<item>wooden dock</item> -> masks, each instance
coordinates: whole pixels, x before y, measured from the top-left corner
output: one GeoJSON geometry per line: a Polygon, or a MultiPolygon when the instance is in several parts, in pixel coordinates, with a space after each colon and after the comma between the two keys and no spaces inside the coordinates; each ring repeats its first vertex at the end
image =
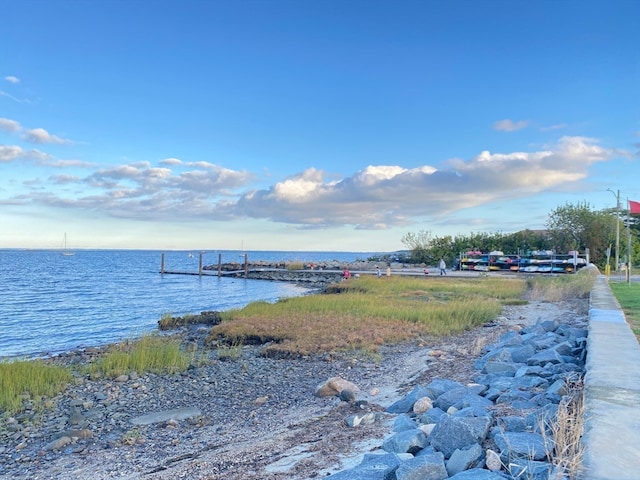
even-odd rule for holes
{"type": "Polygon", "coordinates": [[[216,271],[209,269],[203,269],[203,252],[199,252],[199,266],[197,272],[170,270],[165,269],[165,254],[162,252],[161,261],[160,273],[163,274],[197,275],[201,276],[205,275],[222,277],[223,276],[236,276],[239,274],[243,274],[247,276],[249,272],[248,259],[248,255],[244,253],[244,267],[242,270],[234,271],[222,271],[222,254],[218,254],[218,267],[216,271]]]}
{"type": "Polygon", "coordinates": [[[162,274],[183,275],[206,276],[218,276],[222,277],[227,276],[237,276],[251,273],[252,272],[261,271],[257,269],[255,270],[248,270],[246,273],[245,270],[228,271],[224,271],[220,273],[218,271],[214,270],[203,269],[198,271],[190,271],[168,270],[162,270],[161,268],[160,273],[162,274]]]}
{"type": "MultiPolygon", "coordinates": [[[[200,255],[199,266],[197,271],[193,271],[173,269],[167,269],[165,265],[165,256],[163,252],[160,270],[160,274],[202,276],[240,278],[262,280],[279,281],[316,286],[322,286],[338,282],[342,279],[343,272],[340,270],[290,270],[286,268],[256,267],[250,268],[248,261],[248,255],[244,254],[244,264],[242,269],[224,270],[221,260],[221,253],[218,257],[218,264],[203,268],[202,253],[200,255]]],[[[230,266],[228,264],[224,264],[226,269],[230,266]]]]}

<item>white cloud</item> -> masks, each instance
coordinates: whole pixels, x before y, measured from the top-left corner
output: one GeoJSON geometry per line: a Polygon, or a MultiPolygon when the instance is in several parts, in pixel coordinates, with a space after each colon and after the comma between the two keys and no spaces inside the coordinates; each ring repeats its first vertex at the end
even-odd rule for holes
{"type": "Polygon", "coordinates": [[[23,139],[31,143],[40,144],[61,144],[70,143],[69,140],[64,139],[55,135],[51,134],[42,128],[38,128],[34,129],[30,129],[25,131],[23,135],[23,139]]]}
{"type": "Polygon", "coordinates": [[[7,81],[13,84],[16,84],[20,82],[20,80],[18,77],[12,76],[8,76],[4,77],[6,81],[7,81]]]}
{"type": "Polygon", "coordinates": [[[160,162],[160,165],[167,165],[171,166],[175,165],[179,165],[183,163],[180,159],[174,158],[168,158],[163,160],[160,162]]]}
{"type": "MultiPolygon", "coordinates": [[[[161,219],[166,220],[187,220],[191,218],[210,218],[216,215],[215,207],[221,200],[233,194],[233,189],[243,186],[253,179],[253,175],[246,172],[235,171],[207,163],[200,169],[193,169],[183,172],[173,172],[170,168],[152,166],[147,162],[139,162],[131,164],[121,165],[99,170],[86,177],[59,176],[51,177],[57,184],[76,184],[76,189],[83,192],[75,198],[65,198],[61,195],[34,193],[34,201],[65,208],[77,208],[103,211],[113,217],[134,218],[141,220],[161,219]]],[[[184,162],[177,162],[177,166],[184,167],[184,162]]]]}
{"type": "Polygon", "coordinates": [[[49,155],[36,149],[26,150],[19,146],[11,145],[0,145],[0,162],[8,162],[21,159],[28,160],[38,160],[42,162],[51,158],[49,155]]]}
{"type": "Polygon", "coordinates": [[[0,118],[0,131],[14,132],[18,132],[21,128],[20,124],[16,121],[10,119],[4,118],[0,118]]]}
{"type": "Polygon", "coordinates": [[[86,168],[95,167],[92,163],[80,160],[73,160],[55,159],[49,156],[45,162],[41,162],[41,164],[56,168],[60,168],[79,167],[86,168]]]}
{"type": "Polygon", "coordinates": [[[0,90],[0,96],[3,96],[8,98],[18,103],[31,103],[30,101],[26,100],[22,100],[14,96],[3,90],[0,90]]]}
{"type": "Polygon", "coordinates": [[[320,195],[320,190],[323,184],[323,176],[321,171],[311,168],[296,176],[274,185],[271,196],[274,199],[293,202],[303,201],[313,196],[320,195]]]}
{"type": "Polygon", "coordinates": [[[50,177],[49,176],[49,180],[57,184],[69,184],[76,183],[80,180],[79,177],[70,175],[55,175],[50,177]]]}
{"type": "Polygon", "coordinates": [[[567,124],[563,123],[559,123],[561,124],[557,124],[544,127],[541,127],[540,130],[545,132],[547,131],[551,131],[565,129],[567,126],[567,124]]]}
{"type": "Polygon", "coordinates": [[[493,153],[485,151],[468,161],[452,160],[447,163],[449,170],[440,170],[430,166],[408,169],[397,166],[371,166],[337,182],[324,181],[324,173],[316,170],[307,171],[276,184],[268,190],[254,191],[244,195],[235,205],[226,205],[229,215],[243,215],[309,227],[353,225],[357,228],[376,228],[405,225],[413,219],[423,217],[441,218],[463,208],[479,206],[497,200],[506,201],[546,190],[565,187],[567,182],[574,182],[586,178],[591,164],[608,160],[621,152],[601,147],[595,139],[583,137],[562,137],[557,144],[546,150],[533,152],[493,153]]]}
{"type": "Polygon", "coordinates": [[[505,120],[496,121],[493,125],[494,130],[510,132],[520,130],[528,126],[530,122],[528,120],[516,121],[515,122],[509,119],[503,119],[505,120]]]}
{"type": "MultiPolygon", "coordinates": [[[[442,168],[426,165],[408,169],[398,165],[371,165],[339,180],[325,171],[311,168],[277,182],[268,188],[249,191],[245,190],[255,178],[250,172],[232,170],[207,162],[188,163],[175,159],[164,159],[158,167],[145,162],[121,165],[99,170],[83,178],[68,176],[51,177],[58,183],[74,187],[82,194],[66,193],[66,197],[53,191],[31,192],[33,202],[54,206],[102,211],[111,216],[145,220],[229,220],[251,218],[291,225],[300,229],[350,226],[356,229],[382,229],[408,225],[424,217],[439,223],[454,218],[457,211],[494,202],[508,202],[544,191],[559,190],[586,178],[591,165],[628,153],[604,148],[593,138],[564,136],[553,145],[537,151],[501,153],[483,151],[469,160],[453,159],[443,163],[442,168]]],[[[18,146],[0,153],[0,158],[16,158],[24,154],[18,146]]]]}
{"type": "Polygon", "coordinates": [[[8,162],[20,158],[24,157],[24,151],[21,147],[17,146],[5,145],[0,145],[0,162],[8,162]]]}

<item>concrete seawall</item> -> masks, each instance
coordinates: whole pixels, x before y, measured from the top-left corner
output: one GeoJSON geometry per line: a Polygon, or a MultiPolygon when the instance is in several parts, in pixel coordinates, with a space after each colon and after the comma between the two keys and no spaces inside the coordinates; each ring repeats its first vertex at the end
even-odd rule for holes
{"type": "Polygon", "coordinates": [[[585,432],[583,437],[584,453],[582,480],[640,480],[640,347],[620,307],[609,286],[605,276],[599,276],[591,293],[584,396],[585,406],[585,432]]]}

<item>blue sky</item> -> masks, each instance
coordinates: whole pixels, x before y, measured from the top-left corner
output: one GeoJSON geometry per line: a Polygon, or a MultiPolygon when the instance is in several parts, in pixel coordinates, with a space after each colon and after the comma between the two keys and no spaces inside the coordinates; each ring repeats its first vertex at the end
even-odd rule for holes
{"type": "Polygon", "coordinates": [[[437,236],[543,228],[549,213],[559,205],[586,201],[596,208],[615,207],[615,190],[623,202],[640,198],[640,2],[628,1],[348,1],[64,0],[0,0],[0,247],[58,248],[65,232],[74,248],[116,248],[389,251],[403,248],[401,237],[408,232],[428,231],[437,236]]]}

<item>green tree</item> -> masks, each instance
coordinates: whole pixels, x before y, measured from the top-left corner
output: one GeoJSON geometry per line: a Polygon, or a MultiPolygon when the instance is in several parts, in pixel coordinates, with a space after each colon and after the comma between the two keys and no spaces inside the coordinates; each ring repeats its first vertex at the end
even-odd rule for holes
{"type": "Polygon", "coordinates": [[[640,214],[634,214],[632,215],[627,212],[621,212],[620,239],[620,258],[625,260],[628,255],[628,236],[630,233],[631,247],[631,258],[632,266],[635,270],[637,272],[640,267],[640,214]]]}
{"type": "Polygon", "coordinates": [[[545,230],[532,230],[527,229],[504,236],[503,245],[502,249],[505,253],[520,254],[525,254],[528,252],[536,250],[547,250],[552,248],[551,242],[549,237],[549,233],[545,230]]]}
{"type": "Polygon", "coordinates": [[[566,253],[572,250],[584,251],[588,248],[590,252],[590,261],[602,267],[606,264],[606,248],[615,247],[616,218],[606,211],[595,211],[586,201],[575,205],[568,203],[553,210],[548,217],[547,224],[551,241],[554,249],[559,253],[566,253]]]}
{"type": "Polygon", "coordinates": [[[455,255],[454,242],[452,236],[446,236],[442,237],[434,237],[431,242],[429,251],[430,263],[435,265],[441,257],[444,259],[447,265],[452,265],[455,259],[455,255]]]}
{"type": "Polygon", "coordinates": [[[430,252],[432,239],[431,232],[424,230],[422,230],[416,233],[408,232],[401,238],[401,242],[405,245],[410,252],[409,263],[430,263],[432,259],[431,260],[430,252]]]}

